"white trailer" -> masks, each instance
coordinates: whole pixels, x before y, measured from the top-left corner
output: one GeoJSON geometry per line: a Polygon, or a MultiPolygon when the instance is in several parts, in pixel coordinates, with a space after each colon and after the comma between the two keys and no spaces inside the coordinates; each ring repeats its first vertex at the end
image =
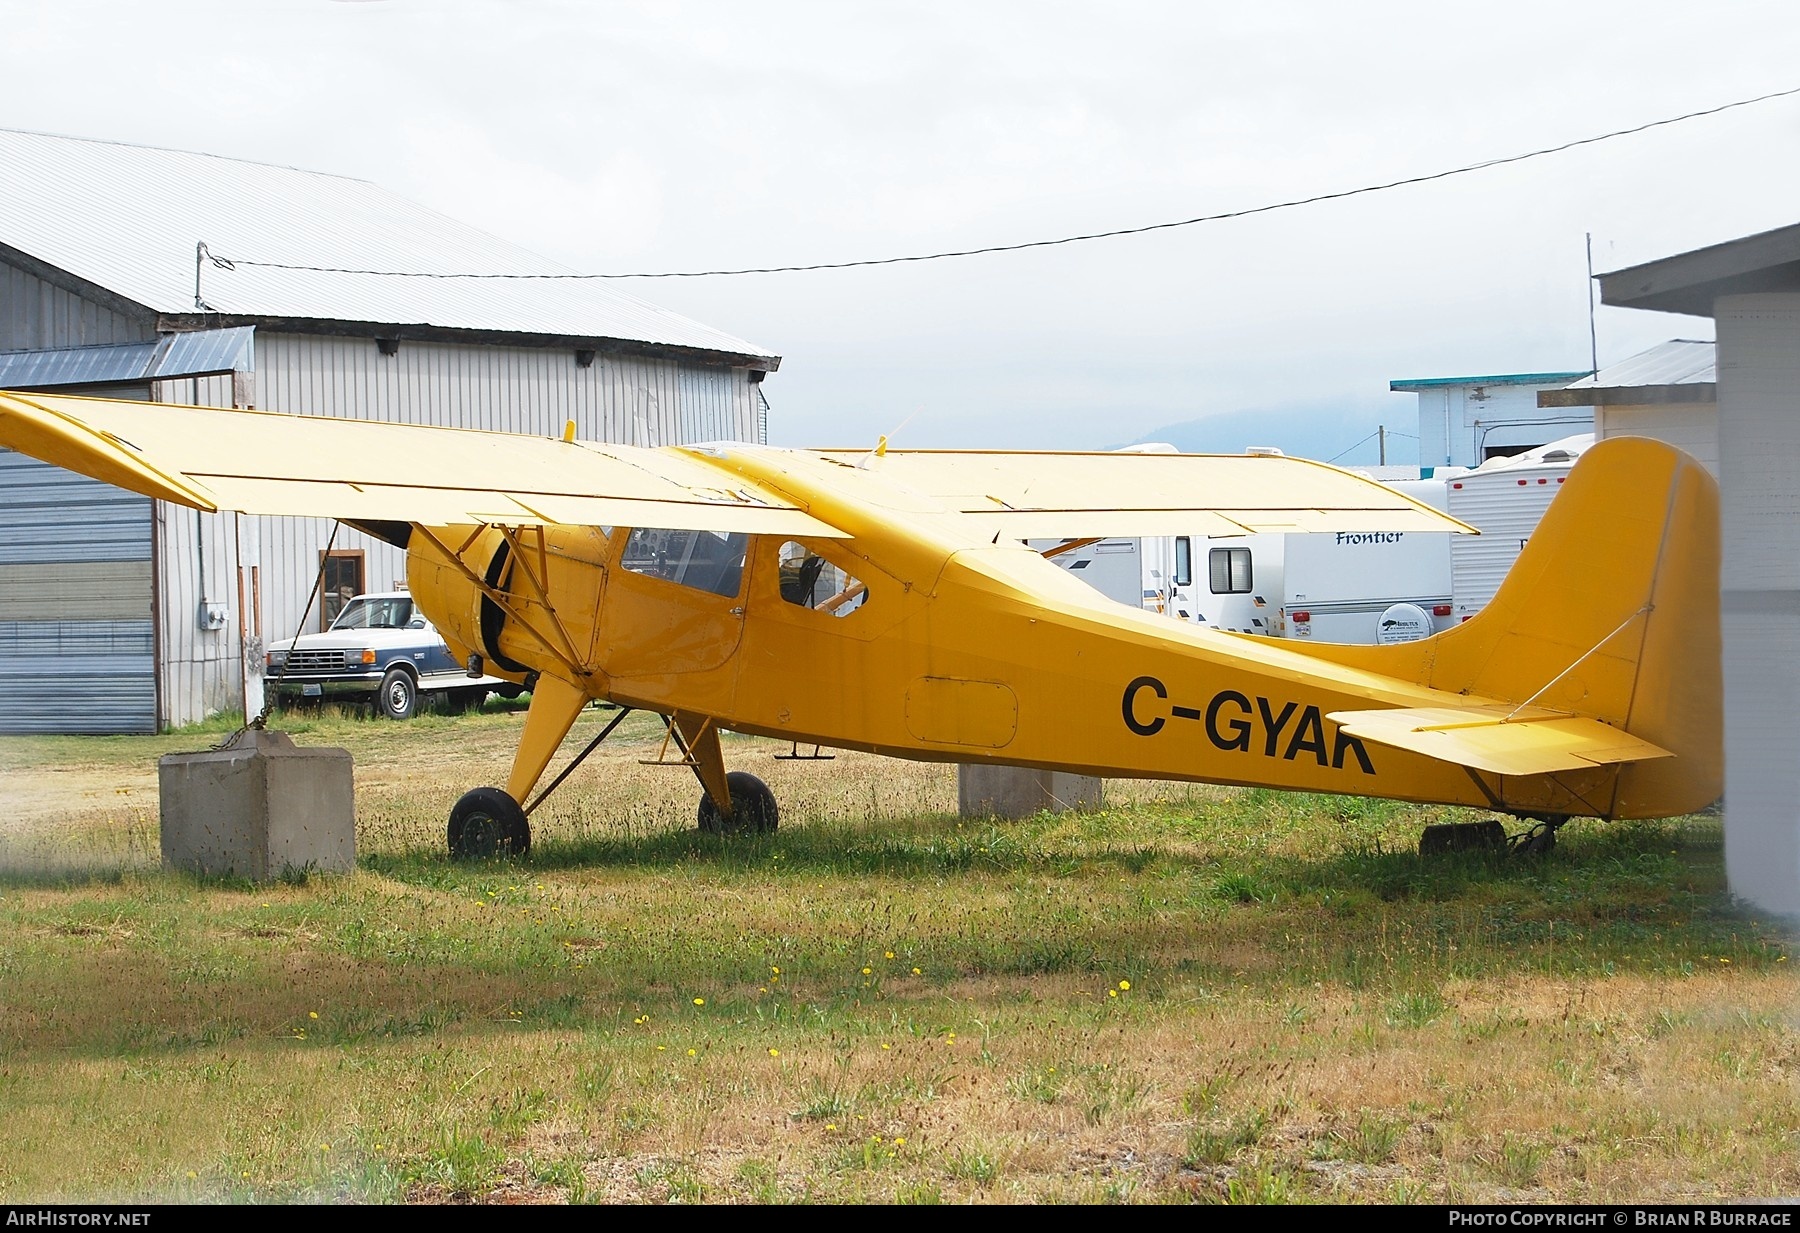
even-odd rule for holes
{"type": "Polygon", "coordinates": [[[1593,434],[1578,434],[1516,455],[1489,460],[1478,468],[1448,478],[1446,513],[1479,529],[1480,536],[1450,536],[1451,591],[1455,622],[1467,620],[1490,602],[1581,453],[1593,443],[1593,434]]]}
{"type": "MultiPolygon", "coordinates": [[[[1424,637],[1452,624],[1448,534],[1391,533],[1276,533],[1214,538],[1181,536],[1107,540],[1067,549],[1053,541],[1034,541],[1031,545],[1111,598],[1177,619],[1230,632],[1367,644],[1424,637]]],[[[1393,486],[1437,509],[1446,507],[1443,481],[1399,481],[1393,486]]]]}
{"type": "MultiPolygon", "coordinates": [[[[1369,644],[1415,640],[1448,629],[1452,623],[1451,535],[1444,533],[1342,532],[1286,535],[1277,633],[1286,637],[1336,643],[1369,644]]],[[[1446,488],[1442,479],[1389,482],[1389,486],[1437,510],[1446,509],[1446,488]]]]}

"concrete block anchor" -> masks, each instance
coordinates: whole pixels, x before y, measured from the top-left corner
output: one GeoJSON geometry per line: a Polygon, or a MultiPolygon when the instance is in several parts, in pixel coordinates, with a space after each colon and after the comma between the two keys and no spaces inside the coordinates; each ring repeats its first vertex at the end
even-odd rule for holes
{"type": "Polygon", "coordinates": [[[981,764],[961,764],[958,769],[959,816],[966,818],[1025,818],[1040,812],[1093,811],[1102,808],[1102,780],[1096,777],[1074,774],[1067,772],[981,764]]]}
{"type": "Polygon", "coordinates": [[[298,748],[285,733],[250,729],[228,749],[164,755],[159,761],[161,851],[164,867],[212,875],[230,875],[265,881],[301,871],[350,872],[355,865],[355,824],[352,756],[342,748],[298,748]]]}

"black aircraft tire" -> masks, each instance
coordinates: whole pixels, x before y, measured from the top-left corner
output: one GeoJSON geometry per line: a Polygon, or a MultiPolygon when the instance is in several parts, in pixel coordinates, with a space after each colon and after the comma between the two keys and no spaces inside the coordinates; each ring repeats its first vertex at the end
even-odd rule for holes
{"type": "Polygon", "coordinates": [[[503,790],[495,787],[480,787],[465,793],[452,808],[448,825],[448,848],[453,859],[474,860],[505,856],[525,856],[530,849],[530,827],[522,807],[503,790]]]}
{"type": "Polygon", "coordinates": [[[779,810],[773,793],[763,781],[748,772],[732,771],[726,776],[734,811],[730,819],[723,818],[709,795],[703,793],[698,808],[697,818],[699,831],[712,834],[768,834],[778,830],[779,810]]]}

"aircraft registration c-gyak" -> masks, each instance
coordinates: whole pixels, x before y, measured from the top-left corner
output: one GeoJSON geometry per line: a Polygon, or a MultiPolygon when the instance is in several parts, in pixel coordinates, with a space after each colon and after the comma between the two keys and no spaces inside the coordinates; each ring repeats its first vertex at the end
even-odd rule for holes
{"type": "Polygon", "coordinates": [[[528,850],[530,796],[582,709],[593,699],[661,713],[701,784],[700,827],[717,831],[773,830],[778,806],[760,779],[725,768],[720,729],[907,758],[1361,795],[1486,808],[1553,828],[1569,817],[1644,818],[1692,813],[1721,794],[1717,484],[1693,458],[1651,439],[1604,440],[1583,456],[1489,606],[1464,624],[1419,642],[1374,646],[1313,644],[1217,632],[1107,600],[1024,541],[1285,531],[1470,531],[1468,527],[1370,480],[1321,464],[1277,456],[784,449],[743,443],[643,448],[519,435],[263,412],[0,393],[0,444],[145,495],[208,511],[334,517],[407,549],[410,592],[469,669],[531,684],[531,702],[506,786],[473,788],[452,809],[447,838],[455,855],[528,850]],[[386,460],[409,459],[405,480],[386,460]]]}

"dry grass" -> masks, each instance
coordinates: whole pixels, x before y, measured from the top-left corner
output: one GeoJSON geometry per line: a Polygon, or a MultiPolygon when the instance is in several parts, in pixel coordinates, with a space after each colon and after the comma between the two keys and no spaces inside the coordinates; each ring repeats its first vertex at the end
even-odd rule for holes
{"type": "Polygon", "coordinates": [[[520,716],[493,714],[398,725],[319,717],[300,739],[356,754],[361,865],[357,874],[259,887],[165,873],[156,868],[154,755],[217,737],[0,740],[0,768],[15,804],[0,840],[0,1094],[9,1151],[0,1156],[0,1203],[60,1200],[898,1201],[1676,1201],[1800,1192],[1800,1022],[1787,938],[1735,912],[1722,893],[1717,822],[1572,827],[1547,861],[1420,860],[1408,852],[1427,811],[1382,803],[1167,785],[1109,784],[1106,812],[995,825],[956,819],[953,769],[846,754],[831,762],[776,762],[772,743],[730,739],[727,757],[775,786],[785,816],[779,836],[733,845],[694,833],[692,776],[638,764],[657,750],[655,720],[638,716],[538,814],[531,861],[471,868],[441,858],[442,818],[461,789],[503,779],[520,716]]]}

